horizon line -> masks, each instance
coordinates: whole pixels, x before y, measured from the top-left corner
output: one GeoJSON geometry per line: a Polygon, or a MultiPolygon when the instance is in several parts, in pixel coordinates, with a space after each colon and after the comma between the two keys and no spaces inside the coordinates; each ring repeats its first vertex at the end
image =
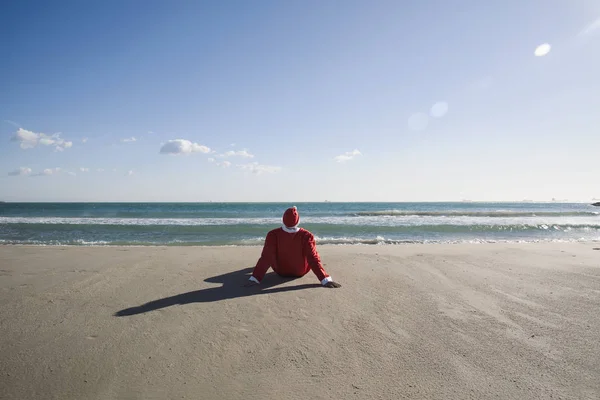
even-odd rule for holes
{"type": "Polygon", "coordinates": [[[371,200],[365,201],[330,201],[326,200],[322,201],[230,201],[162,201],[156,200],[146,201],[130,200],[122,201],[118,200],[104,201],[99,201],[57,200],[35,200],[13,201],[0,201],[0,204],[31,203],[57,203],[74,204],[78,203],[83,204],[97,204],[102,203],[106,204],[129,203],[136,203],[191,204],[283,204],[287,203],[304,204],[324,204],[328,203],[333,204],[370,203],[390,204],[431,203],[544,203],[567,204],[586,204],[593,202],[600,201],[600,199],[594,198],[590,200],[441,200],[389,201],[375,201],[371,200]]]}

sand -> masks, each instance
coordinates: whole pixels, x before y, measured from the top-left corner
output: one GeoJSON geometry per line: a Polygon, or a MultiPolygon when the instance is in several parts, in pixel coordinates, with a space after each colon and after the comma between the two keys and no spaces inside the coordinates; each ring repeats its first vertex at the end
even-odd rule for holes
{"type": "Polygon", "coordinates": [[[562,244],[415,245],[389,246],[320,246],[327,271],[344,286],[338,290],[320,287],[314,274],[286,282],[269,273],[262,288],[242,288],[261,248],[142,247],[48,247],[0,246],[0,399],[520,399],[600,399],[600,254],[598,242],[562,244]]]}

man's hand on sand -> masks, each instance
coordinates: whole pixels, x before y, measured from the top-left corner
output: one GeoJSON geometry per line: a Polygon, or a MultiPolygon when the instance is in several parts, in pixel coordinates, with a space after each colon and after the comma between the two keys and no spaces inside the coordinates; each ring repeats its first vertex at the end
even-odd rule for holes
{"type": "Polygon", "coordinates": [[[328,288],[340,288],[341,286],[342,285],[338,283],[333,281],[328,281],[324,286],[328,288]]]}

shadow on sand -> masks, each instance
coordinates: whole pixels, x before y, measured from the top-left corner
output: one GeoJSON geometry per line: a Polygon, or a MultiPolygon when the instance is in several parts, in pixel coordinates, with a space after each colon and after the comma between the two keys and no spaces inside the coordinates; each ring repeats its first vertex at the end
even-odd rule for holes
{"type": "Polygon", "coordinates": [[[135,315],[152,311],[176,305],[182,305],[192,303],[214,302],[229,299],[256,295],[291,291],[321,287],[319,283],[311,284],[305,284],[276,288],[275,286],[298,279],[299,278],[285,278],[271,272],[265,276],[260,285],[248,287],[243,286],[247,281],[252,271],[252,268],[246,268],[241,270],[205,279],[205,282],[217,283],[221,283],[223,286],[198,290],[180,294],[152,301],[139,306],[129,308],[118,311],[113,315],[118,317],[135,315]]]}

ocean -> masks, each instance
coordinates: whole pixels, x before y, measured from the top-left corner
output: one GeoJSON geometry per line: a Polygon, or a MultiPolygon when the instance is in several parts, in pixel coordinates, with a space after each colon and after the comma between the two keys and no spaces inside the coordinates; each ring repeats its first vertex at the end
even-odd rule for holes
{"type": "Polygon", "coordinates": [[[194,245],[228,246],[262,245],[266,232],[281,225],[281,216],[288,206],[297,205],[301,217],[300,225],[314,233],[318,244],[367,244],[519,242],[560,241],[600,241],[600,208],[585,204],[533,203],[337,203],[327,202],[290,204],[274,203],[0,203],[0,244],[71,245],[194,245]]]}

